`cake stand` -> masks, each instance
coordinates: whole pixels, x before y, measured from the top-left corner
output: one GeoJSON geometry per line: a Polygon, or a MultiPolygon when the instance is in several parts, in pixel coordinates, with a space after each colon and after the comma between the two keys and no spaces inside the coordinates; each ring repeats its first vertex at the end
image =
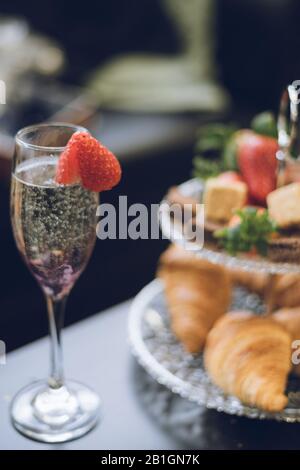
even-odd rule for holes
{"type": "MultiPolygon", "coordinates": [[[[134,354],[139,362],[153,378],[175,393],[201,405],[231,414],[261,419],[272,419],[290,422],[300,422],[300,378],[291,374],[287,386],[287,392],[289,400],[287,407],[280,413],[267,413],[257,408],[244,405],[235,397],[227,395],[211,382],[204,368],[202,354],[194,355],[188,354],[174,336],[170,327],[168,313],[164,295],[163,286],[160,280],[155,280],[143,289],[137,296],[132,305],[129,318],[129,340],[134,354]]],[[[197,257],[228,267],[267,273],[270,275],[270,283],[277,274],[300,273],[300,266],[292,263],[271,262],[266,258],[250,258],[246,256],[232,256],[210,244],[199,245],[195,242],[186,240],[178,235],[180,227],[175,225],[179,222],[169,214],[167,199],[161,203],[159,218],[163,234],[173,242],[181,244],[197,257]]],[[[233,300],[230,310],[251,310],[258,314],[262,314],[267,310],[263,299],[256,294],[242,287],[235,287],[233,291],[233,300]]],[[[193,179],[179,186],[180,192],[186,196],[195,198],[201,202],[204,185],[199,179],[193,179]]]]}

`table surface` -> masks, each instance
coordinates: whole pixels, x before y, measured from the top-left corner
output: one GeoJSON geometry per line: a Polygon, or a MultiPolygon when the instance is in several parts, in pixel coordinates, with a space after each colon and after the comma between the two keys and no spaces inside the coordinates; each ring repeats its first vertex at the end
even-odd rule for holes
{"type": "Polygon", "coordinates": [[[180,448],[180,445],[160,429],[144,410],[135,392],[134,382],[134,361],[131,356],[127,340],[127,315],[130,303],[126,302],[65,329],[63,337],[66,375],[89,385],[97,391],[102,399],[103,413],[103,418],[99,425],[87,435],[80,439],[65,444],[55,445],[47,445],[32,441],[19,434],[11,425],[9,418],[9,403],[14,394],[22,387],[31,381],[46,376],[48,369],[49,339],[44,338],[19,349],[7,355],[6,365],[0,365],[0,419],[0,449],[101,449],[157,449],[180,448]]]}
{"type": "Polygon", "coordinates": [[[206,410],[173,395],[146,375],[132,358],[127,340],[127,321],[130,302],[126,302],[65,329],[64,338],[65,367],[67,376],[81,381],[93,387],[102,398],[104,416],[98,426],[87,435],[80,439],[68,443],[56,445],[47,445],[30,440],[22,436],[12,427],[9,417],[9,403],[13,395],[23,386],[31,381],[45,376],[48,368],[49,340],[44,338],[8,354],[6,364],[0,366],[0,449],[110,449],[134,449],[171,450],[196,448],[203,449],[251,449],[260,448],[277,449],[300,448],[299,432],[300,425],[267,421],[259,421],[229,416],[212,410],[206,410]]]}

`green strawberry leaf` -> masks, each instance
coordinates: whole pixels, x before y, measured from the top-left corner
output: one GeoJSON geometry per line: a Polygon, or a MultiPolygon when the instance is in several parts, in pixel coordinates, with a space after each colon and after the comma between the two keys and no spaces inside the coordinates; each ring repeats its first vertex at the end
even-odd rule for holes
{"type": "Polygon", "coordinates": [[[237,166],[233,163],[236,157],[232,157],[232,161],[229,166],[223,156],[225,148],[227,148],[227,143],[236,130],[236,126],[233,124],[223,124],[217,123],[215,124],[210,124],[200,127],[197,133],[197,138],[195,146],[195,153],[196,155],[193,161],[194,170],[193,171],[193,175],[202,179],[206,179],[210,177],[216,176],[223,171],[235,168],[237,166]]]}
{"type": "Polygon", "coordinates": [[[223,164],[225,169],[227,170],[231,170],[235,171],[239,169],[238,168],[236,153],[237,151],[236,134],[234,133],[228,140],[225,144],[222,155],[223,164]]]}
{"type": "Polygon", "coordinates": [[[277,127],[275,117],[273,113],[268,111],[259,114],[254,117],[251,122],[251,129],[256,132],[256,133],[275,138],[277,138],[277,127]]]}

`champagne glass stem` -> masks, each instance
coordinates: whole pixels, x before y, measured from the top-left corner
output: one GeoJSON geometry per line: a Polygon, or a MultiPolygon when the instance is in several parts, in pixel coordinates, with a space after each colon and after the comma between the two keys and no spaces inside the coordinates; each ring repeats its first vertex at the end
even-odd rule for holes
{"type": "Polygon", "coordinates": [[[63,360],[61,340],[61,333],[63,325],[64,319],[64,314],[67,297],[57,300],[54,299],[49,296],[46,296],[48,314],[50,335],[51,343],[51,363],[50,376],[48,381],[50,388],[57,389],[63,386],[64,382],[63,360]]]}

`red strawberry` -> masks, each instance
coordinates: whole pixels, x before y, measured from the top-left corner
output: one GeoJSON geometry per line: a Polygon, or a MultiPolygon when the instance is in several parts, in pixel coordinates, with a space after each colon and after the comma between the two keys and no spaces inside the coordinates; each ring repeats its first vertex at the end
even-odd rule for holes
{"type": "Polygon", "coordinates": [[[77,156],[79,167],[79,172],[83,186],[91,190],[98,192],[111,189],[118,184],[121,178],[121,167],[116,157],[104,145],[99,142],[88,133],[77,133],[73,137],[73,141],[77,151],[77,156]]]}
{"type": "Polygon", "coordinates": [[[240,131],[236,137],[238,166],[244,179],[248,186],[250,196],[257,202],[264,204],[267,195],[276,188],[276,172],[277,166],[276,153],[278,149],[278,144],[276,139],[269,137],[257,134],[249,130],[240,131]]]}
{"type": "Polygon", "coordinates": [[[63,174],[62,169],[71,167],[73,171],[73,175],[79,175],[82,185],[87,189],[98,192],[111,189],[120,182],[121,174],[121,167],[116,157],[107,148],[94,138],[88,132],[76,132],[71,138],[60,158],[56,176],[56,181],[65,184],[69,184],[64,176],[66,175],[66,170],[63,174]],[[60,163],[62,158],[62,165],[60,163]]]}
{"type": "Polygon", "coordinates": [[[219,180],[229,183],[242,182],[244,182],[244,180],[240,174],[234,171],[225,171],[227,172],[220,173],[218,177],[219,180]]]}
{"type": "Polygon", "coordinates": [[[79,167],[76,154],[76,149],[70,144],[70,140],[66,148],[62,153],[58,161],[56,172],[56,183],[66,185],[76,183],[80,181],[79,172],[79,167]]]}

